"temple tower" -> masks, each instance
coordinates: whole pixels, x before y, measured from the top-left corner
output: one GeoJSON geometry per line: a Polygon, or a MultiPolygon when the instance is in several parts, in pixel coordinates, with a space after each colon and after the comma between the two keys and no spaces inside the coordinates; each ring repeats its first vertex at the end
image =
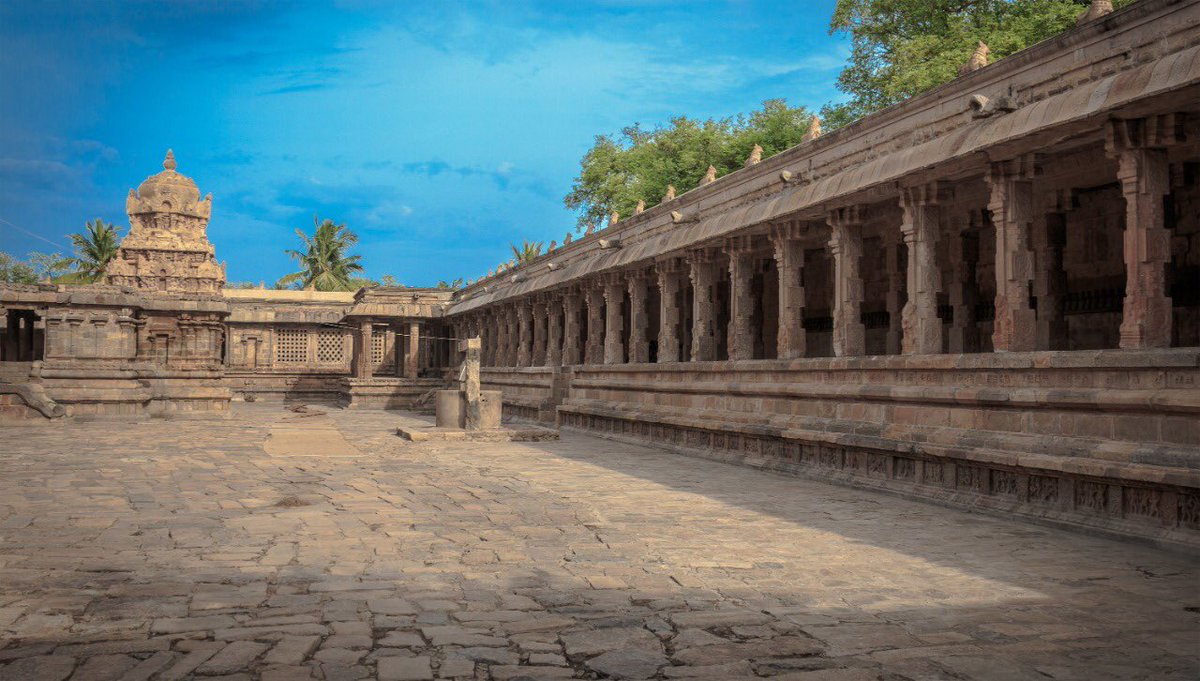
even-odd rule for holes
{"type": "Polygon", "coordinates": [[[207,239],[206,230],[211,214],[211,193],[201,199],[197,185],[192,179],[177,172],[173,152],[168,149],[162,172],[148,178],[127,196],[127,210],[130,220],[130,232],[122,241],[118,254],[108,265],[106,275],[108,283],[145,290],[178,293],[219,293],[226,280],[224,264],[217,263],[213,246],[207,239]]]}

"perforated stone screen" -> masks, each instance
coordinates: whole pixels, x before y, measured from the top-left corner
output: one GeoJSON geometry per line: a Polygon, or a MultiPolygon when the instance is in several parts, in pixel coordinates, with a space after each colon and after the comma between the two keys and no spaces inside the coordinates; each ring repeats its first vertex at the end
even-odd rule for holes
{"type": "Polygon", "coordinates": [[[345,359],[345,347],[342,332],[335,330],[323,330],[318,332],[317,341],[317,360],[321,363],[342,363],[345,359]]]}
{"type": "Polygon", "coordinates": [[[304,363],[308,361],[308,331],[301,329],[279,329],[276,333],[276,361],[282,363],[304,363]]]}

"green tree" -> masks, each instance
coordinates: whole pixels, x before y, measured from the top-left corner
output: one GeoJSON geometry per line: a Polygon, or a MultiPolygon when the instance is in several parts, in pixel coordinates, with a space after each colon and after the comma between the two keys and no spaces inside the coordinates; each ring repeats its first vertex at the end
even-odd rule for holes
{"type": "Polygon", "coordinates": [[[321,221],[314,215],[314,232],[311,238],[298,228],[296,232],[304,244],[305,250],[286,249],[286,253],[300,264],[300,270],[282,277],[276,284],[280,287],[297,286],[301,288],[322,291],[355,291],[364,280],[354,277],[364,271],[358,255],[348,255],[347,251],[358,242],[358,237],[343,224],[336,224],[330,219],[321,221]]]}
{"type": "Polygon", "coordinates": [[[107,265],[117,254],[120,240],[118,230],[115,226],[97,218],[85,225],[85,231],[81,233],[73,233],[68,235],[74,247],[75,255],[60,262],[66,266],[72,268],[72,272],[62,275],[59,279],[65,283],[83,284],[94,283],[102,279],[107,265]]]}
{"type": "Polygon", "coordinates": [[[436,285],[436,288],[441,289],[445,289],[456,290],[464,287],[464,278],[457,278],[452,281],[448,282],[444,280],[440,280],[436,285]]]}
{"type": "MultiPolygon", "coordinates": [[[[902,101],[955,78],[961,65],[966,63],[980,40],[988,44],[992,62],[1053,36],[1075,25],[1076,19],[1090,5],[1090,0],[838,0],[830,25],[831,32],[848,34],[851,40],[851,55],[838,80],[838,87],[852,97],[848,103],[827,106],[823,111],[827,131],[877,110],[902,101]]],[[[1114,0],[1117,8],[1133,0],[1114,0]]]]}
{"type": "Polygon", "coordinates": [[[70,260],[64,258],[60,252],[50,253],[30,252],[26,261],[33,269],[39,281],[61,281],[63,276],[68,274],[71,266],[70,260]]]}
{"type": "Polygon", "coordinates": [[[8,283],[29,284],[35,284],[39,281],[36,271],[28,263],[18,260],[8,253],[0,251],[0,281],[8,283]]]}
{"type": "Polygon", "coordinates": [[[698,186],[711,164],[721,176],[743,167],[756,144],[763,148],[763,159],[801,142],[811,124],[811,115],[804,107],[791,107],[782,99],[764,101],[762,107],[748,114],[719,119],[698,120],[682,116],[672,119],[668,125],[649,130],[636,124],[622,130],[619,134],[597,136],[593,146],[581,160],[580,172],[564,202],[568,208],[579,211],[578,228],[603,222],[614,211],[626,216],[631,215],[640,200],[651,206],[661,201],[670,184],[681,193],[698,186]]]}
{"type": "Polygon", "coordinates": [[[543,248],[543,242],[532,242],[525,240],[520,247],[514,244],[509,244],[514,256],[516,266],[531,261],[541,255],[543,248]]]}

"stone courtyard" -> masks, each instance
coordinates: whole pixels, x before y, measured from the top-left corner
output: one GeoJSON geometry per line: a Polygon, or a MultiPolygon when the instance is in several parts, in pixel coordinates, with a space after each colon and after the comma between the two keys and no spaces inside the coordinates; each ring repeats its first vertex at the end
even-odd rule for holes
{"type": "Polygon", "coordinates": [[[404,413],[237,403],[228,419],[65,422],[6,427],[0,469],[0,679],[476,679],[628,678],[828,680],[907,679],[1191,679],[1199,666],[1200,585],[1194,560],[1127,542],[1112,541],[565,432],[561,441],[533,443],[410,443],[394,435],[404,413]]]}

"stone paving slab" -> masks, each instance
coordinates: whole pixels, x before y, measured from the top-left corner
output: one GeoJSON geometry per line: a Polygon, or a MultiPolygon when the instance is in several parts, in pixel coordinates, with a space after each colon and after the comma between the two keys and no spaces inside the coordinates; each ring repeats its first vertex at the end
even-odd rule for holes
{"type": "Polygon", "coordinates": [[[835,680],[1190,679],[1200,677],[1200,581],[1196,561],[1131,544],[1072,534],[574,434],[536,443],[407,442],[394,435],[402,414],[334,409],[307,418],[278,406],[247,403],[226,420],[65,422],[49,427],[4,427],[0,441],[0,679],[62,679],[485,679],[490,680],[596,678],[835,680]]]}

